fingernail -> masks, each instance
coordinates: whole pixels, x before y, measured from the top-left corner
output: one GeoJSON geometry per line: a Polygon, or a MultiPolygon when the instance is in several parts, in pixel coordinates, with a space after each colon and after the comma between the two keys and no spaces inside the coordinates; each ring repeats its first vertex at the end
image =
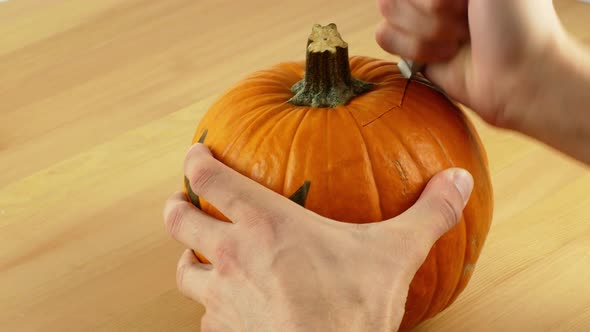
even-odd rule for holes
{"type": "Polygon", "coordinates": [[[470,173],[463,169],[454,169],[452,175],[452,179],[454,184],[461,195],[461,196],[465,204],[467,202],[470,196],[471,192],[473,188],[473,179],[470,173]]]}

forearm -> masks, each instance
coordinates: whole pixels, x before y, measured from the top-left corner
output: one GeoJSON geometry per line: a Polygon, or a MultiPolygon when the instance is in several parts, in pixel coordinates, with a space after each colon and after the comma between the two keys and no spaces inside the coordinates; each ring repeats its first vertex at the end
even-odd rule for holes
{"type": "Polygon", "coordinates": [[[519,128],[513,128],[539,140],[585,163],[590,165],[590,52],[570,39],[565,37],[552,51],[548,52],[547,62],[539,64],[538,71],[529,74],[532,81],[528,85],[535,88],[518,107],[528,108],[527,118],[519,128]]]}

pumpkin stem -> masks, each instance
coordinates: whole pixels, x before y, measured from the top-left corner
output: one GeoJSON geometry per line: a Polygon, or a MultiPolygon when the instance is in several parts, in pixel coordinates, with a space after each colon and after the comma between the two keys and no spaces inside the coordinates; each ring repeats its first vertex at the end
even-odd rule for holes
{"type": "Polygon", "coordinates": [[[291,91],[296,94],[288,101],[294,105],[317,107],[334,107],[348,103],[351,99],[368,91],[373,87],[373,83],[365,82],[352,77],[349,64],[348,45],[341,37],[335,24],[333,23],[326,26],[315,24],[308,39],[306,57],[306,71],[303,79],[292,86],[291,91]]]}

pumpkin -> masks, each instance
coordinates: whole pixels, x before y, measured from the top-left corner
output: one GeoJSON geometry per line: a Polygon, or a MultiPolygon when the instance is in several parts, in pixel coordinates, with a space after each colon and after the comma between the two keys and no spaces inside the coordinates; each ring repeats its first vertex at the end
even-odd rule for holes
{"type": "MultiPolygon", "coordinates": [[[[285,62],[249,75],[220,97],[208,110],[197,127],[193,142],[201,142],[207,145],[218,160],[274,191],[323,216],[347,223],[367,223],[380,221],[400,215],[415,202],[431,176],[450,167],[466,168],[474,176],[474,189],[459,224],[436,242],[411,283],[401,330],[406,330],[435,315],[450,305],[468,284],[489,229],[493,210],[492,192],[486,152],[474,127],[459,107],[438,90],[419,80],[404,78],[395,63],[365,56],[348,57],[348,45],[343,41],[334,24],[325,26],[315,25],[308,39],[306,61],[285,62]]],[[[228,221],[218,210],[194,194],[185,177],[185,191],[193,204],[212,216],[228,221]]],[[[207,259],[196,253],[201,261],[208,263],[207,259]]]]}

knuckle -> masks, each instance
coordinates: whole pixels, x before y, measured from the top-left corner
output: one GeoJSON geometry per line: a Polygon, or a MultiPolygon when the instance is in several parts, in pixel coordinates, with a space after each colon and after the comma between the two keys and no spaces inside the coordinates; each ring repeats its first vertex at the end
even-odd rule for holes
{"type": "Polygon", "coordinates": [[[248,204],[249,197],[241,191],[233,191],[226,194],[224,205],[224,209],[228,211],[237,212],[244,216],[244,218],[249,220],[239,220],[242,221],[248,221],[256,218],[257,212],[255,208],[248,204]]]}
{"type": "Polygon", "coordinates": [[[275,222],[284,219],[281,213],[272,208],[261,207],[253,201],[253,198],[242,192],[237,192],[233,193],[229,193],[226,197],[226,201],[224,204],[225,210],[235,212],[240,214],[240,220],[234,221],[245,226],[248,229],[256,229],[262,231],[268,232],[272,231],[274,221],[275,222]]]}
{"type": "Polygon", "coordinates": [[[187,175],[190,181],[191,189],[197,193],[201,193],[207,190],[212,185],[219,174],[219,170],[218,163],[212,158],[205,155],[201,154],[193,158],[193,160],[187,175]]]}
{"type": "Polygon", "coordinates": [[[256,218],[247,224],[248,231],[255,234],[258,242],[267,248],[271,248],[276,244],[278,235],[277,225],[268,219],[275,217],[268,216],[266,217],[262,216],[256,218]]]}
{"type": "Polygon", "coordinates": [[[444,195],[437,200],[436,207],[439,214],[440,222],[442,231],[446,231],[454,227],[460,219],[462,214],[456,205],[451,200],[448,195],[444,195]]]}
{"type": "Polygon", "coordinates": [[[215,254],[216,260],[215,268],[218,274],[221,276],[227,275],[232,273],[236,270],[238,266],[237,249],[237,244],[234,240],[228,239],[223,239],[219,244],[215,250],[215,254]]]}
{"type": "Polygon", "coordinates": [[[393,44],[391,40],[390,41],[391,37],[389,33],[388,28],[385,24],[382,24],[375,32],[375,39],[378,44],[379,45],[383,48],[388,51],[393,52],[393,44]]]}
{"type": "Polygon", "coordinates": [[[176,204],[170,208],[165,217],[165,223],[166,229],[169,234],[174,235],[178,234],[182,226],[183,220],[187,210],[185,204],[176,204]]]}
{"type": "Polygon", "coordinates": [[[183,280],[184,280],[185,272],[187,268],[187,264],[179,263],[177,267],[176,274],[176,279],[177,289],[183,294],[185,294],[185,288],[183,280]]]}
{"type": "Polygon", "coordinates": [[[387,18],[394,9],[395,7],[395,2],[399,0],[377,0],[377,3],[380,13],[387,18]]]}

